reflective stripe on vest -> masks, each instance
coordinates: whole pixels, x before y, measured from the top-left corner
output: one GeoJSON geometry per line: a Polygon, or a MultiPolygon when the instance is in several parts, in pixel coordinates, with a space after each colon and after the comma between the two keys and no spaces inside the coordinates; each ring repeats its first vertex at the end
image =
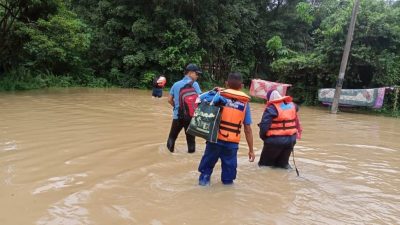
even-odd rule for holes
{"type": "Polygon", "coordinates": [[[282,136],[293,135],[297,133],[296,122],[295,123],[296,115],[296,110],[295,105],[291,102],[286,103],[282,100],[283,101],[271,103],[276,107],[276,108],[278,112],[278,116],[277,117],[273,119],[270,129],[267,131],[266,136],[282,136]]]}
{"type": "Polygon", "coordinates": [[[244,120],[247,103],[251,98],[243,92],[231,89],[226,89],[220,92],[221,96],[227,98],[228,103],[222,107],[221,120],[219,130],[218,139],[221,140],[230,142],[239,143],[240,139],[240,135],[242,124],[244,120]]]}

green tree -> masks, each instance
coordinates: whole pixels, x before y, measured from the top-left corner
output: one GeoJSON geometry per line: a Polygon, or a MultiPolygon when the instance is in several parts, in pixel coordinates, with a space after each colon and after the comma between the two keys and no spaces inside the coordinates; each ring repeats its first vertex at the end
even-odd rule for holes
{"type": "Polygon", "coordinates": [[[0,60],[4,68],[8,70],[15,69],[22,66],[32,71],[39,71],[60,74],[66,74],[79,71],[83,66],[82,54],[87,50],[90,45],[90,34],[86,27],[77,17],[74,13],[67,9],[63,2],[58,0],[45,1],[37,0],[15,0],[11,1],[7,0],[1,0],[0,5],[0,27],[2,27],[0,38],[0,60]]]}

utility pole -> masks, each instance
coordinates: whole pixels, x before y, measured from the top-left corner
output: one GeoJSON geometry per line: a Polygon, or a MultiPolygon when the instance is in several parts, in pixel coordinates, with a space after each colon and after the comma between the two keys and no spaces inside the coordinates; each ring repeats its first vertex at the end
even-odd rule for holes
{"type": "Polygon", "coordinates": [[[357,13],[359,6],[359,0],[355,0],[354,6],[353,7],[351,19],[348,31],[345,45],[341,63],[338,80],[337,80],[335,92],[331,108],[331,113],[335,114],[337,113],[339,101],[340,97],[346,69],[350,50],[353,37],[354,30],[356,19],[357,13]]]}

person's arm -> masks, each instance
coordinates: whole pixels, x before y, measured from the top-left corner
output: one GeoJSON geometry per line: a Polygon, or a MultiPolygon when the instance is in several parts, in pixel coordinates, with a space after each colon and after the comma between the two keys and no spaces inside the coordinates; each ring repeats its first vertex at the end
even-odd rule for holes
{"type": "Polygon", "coordinates": [[[297,104],[295,104],[296,108],[296,115],[295,122],[297,131],[296,138],[296,139],[300,140],[302,137],[302,129],[303,131],[298,114],[299,108],[297,104]]]}
{"type": "Polygon", "coordinates": [[[255,156],[253,148],[253,137],[251,125],[246,125],[245,123],[244,128],[244,130],[246,139],[249,149],[248,155],[250,163],[251,161],[252,163],[255,159],[255,156]]]}
{"type": "Polygon", "coordinates": [[[174,99],[172,95],[170,94],[169,94],[168,98],[168,102],[172,107],[176,106],[174,104],[174,99]]]}
{"type": "Polygon", "coordinates": [[[171,90],[170,88],[168,99],[168,103],[173,107],[175,107],[174,100],[174,93],[175,85],[176,84],[172,85],[171,90]]]}
{"type": "Polygon", "coordinates": [[[266,134],[269,129],[270,129],[272,122],[273,119],[278,116],[278,113],[275,107],[276,106],[271,105],[266,108],[262,116],[261,122],[258,125],[260,129],[259,133],[259,137],[263,140],[266,138],[266,134]]]}
{"type": "Polygon", "coordinates": [[[250,163],[251,162],[253,162],[255,158],[255,156],[253,146],[253,135],[251,126],[252,120],[251,118],[250,107],[249,103],[247,103],[245,114],[244,125],[244,130],[246,139],[249,149],[248,155],[250,163]]]}
{"type": "Polygon", "coordinates": [[[199,82],[194,82],[193,84],[193,88],[194,87],[196,91],[199,95],[203,93],[202,92],[198,83],[199,82]]]}

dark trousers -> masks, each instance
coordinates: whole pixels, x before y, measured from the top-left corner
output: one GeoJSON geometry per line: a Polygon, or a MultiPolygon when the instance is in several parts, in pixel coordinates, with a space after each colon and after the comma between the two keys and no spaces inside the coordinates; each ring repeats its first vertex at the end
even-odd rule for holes
{"type": "Polygon", "coordinates": [[[167,148],[168,148],[170,152],[174,152],[175,142],[182,128],[184,128],[185,133],[186,135],[186,139],[188,148],[188,152],[191,153],[195,152],[195,136],[188,134],[186,131],[190,123],[190,120],[187,120],[173,119],[168,139],[167,144],[167,148]]]}
{"type": "Polygon", "coordinates": [[[294,147],[295,143],[279,144],[271,143],[267,143],[269,144],[264,143],[262,151],[258,165],[261,166],[268,166],[284,168],[290,168],[289,163],[289,158],[294,147]]]}
{"type": "Polygon", "coordinates": [[[206,177],[210,177],[212,173],[216,163],[217,163],[218,159],[221,159],[221,170],[222,168],[221,177],[221,181],[225,184],[231,184],[236,177],[237,171],[237,155],[238,147],[233,148],[229,148],[221,144],[217,143],[213,143],[207,142],[205,151],[199,165],[198,170],[201,173],[200,177],[205,175],[209,175],[206,177]]]}
{"type": "Polygon", "coordinates": [[[161,98],[162,96],[162,92],[163,94],[162,89],[163,88],[154,88],[153,86],[152,92],[152,96],[155,97],[161,98]]]}

